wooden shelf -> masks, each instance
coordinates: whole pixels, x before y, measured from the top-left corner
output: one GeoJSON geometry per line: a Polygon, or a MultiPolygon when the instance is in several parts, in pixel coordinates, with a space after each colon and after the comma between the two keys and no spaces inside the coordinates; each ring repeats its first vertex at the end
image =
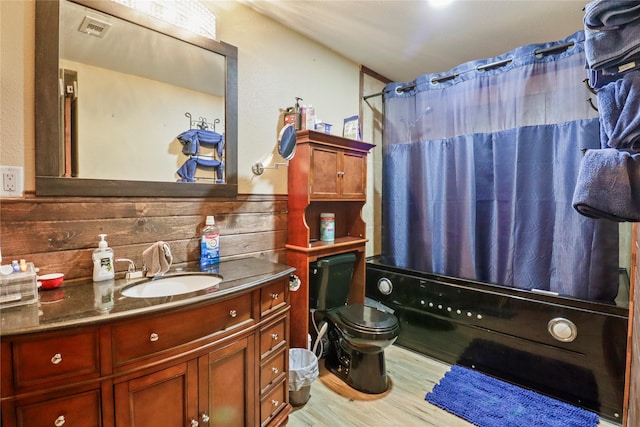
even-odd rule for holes
{"type": "Polygon", "coordinates": [[[317,241],[312,242],[306,247],[286,244],[286,248],[296,251],[310,253],[333,249],[344,250],[344,247],[348,247],[365,243],[369,240],[368,239],[358,238],[348,236],[344,237],[336,238],[333,242],[317,241]]]}
{"type": "Polygon", "coordinates": [[[288,229],[287,258],[288,264],[295,268],[301,283],[299,290],[291,293],[291,347],[306,347],[309,328],[309,264],[323,257],[352,252],[357,256],[350,288],[349,303],[364,303],[365,296],[366,246],[366,225],[362,217],[362,209],[366,200],[366,155],[373,145],[368,143],[313,131],[299,131],[297,135],[296,156],[289,162],[288,191],[288,229]],[[320,215],[323,211],[335,213],[335,239],[332,243],[319,240],[320,215]]]}

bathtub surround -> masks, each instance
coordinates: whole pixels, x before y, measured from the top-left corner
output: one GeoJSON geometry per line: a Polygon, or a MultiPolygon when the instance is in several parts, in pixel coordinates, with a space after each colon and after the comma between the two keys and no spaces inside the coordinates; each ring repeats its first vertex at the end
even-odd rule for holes
{"type": "Polygon", "coordinates": [[[400,323],[398,344],[450,364],[470,367],[497,378],[594,412],[605,418],[620,422],[622,418],[624,389],[626,334],[628,323],[628,308],[542,294],[484,283],[396,268],[379,263],[376,259],[369,259],[367,265],[367,297],[379,302],[393,310],[400,323]],[[388,296],[378,287],[384,278],[393,290],[388,296]]]}

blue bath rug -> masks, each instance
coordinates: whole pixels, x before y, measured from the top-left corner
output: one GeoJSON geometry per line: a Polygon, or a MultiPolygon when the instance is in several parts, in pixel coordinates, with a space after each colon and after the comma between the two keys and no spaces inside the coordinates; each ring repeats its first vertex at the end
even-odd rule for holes
{"type": "Polygon", "coordinates": [[[480,427],[596,427],[600,419],[596,414],[532,391],[521,388],[459,365],[454,365],[424,399],[429,402],[480,427]]]}

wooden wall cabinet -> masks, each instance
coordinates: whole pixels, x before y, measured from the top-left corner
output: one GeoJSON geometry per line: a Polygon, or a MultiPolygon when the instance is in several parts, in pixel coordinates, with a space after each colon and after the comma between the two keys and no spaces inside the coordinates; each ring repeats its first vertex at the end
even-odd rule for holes
{"type": "Polygon", "coordinates": [[[362,209],[366,201],[367,155],[373,144],[308,130],[297,132],[296,156],[289,162],[288,181],[288,214],[287,264],[296,268],[301,282],[300,290],[291,293],[291,346],[306,348],[309,322],[309,264],[322,257],[349,252],[356,253],[356,263],[350,291],[349,303],[364,303],[365,295],[366,225],[362,217],[362,209]],[[335,239],[332,243],[320,241],[320,214],[325,212],[335,213],[335,239]]]}
{"type": "Polygon", "coordinates": [[[274,427],[286,424],[291,408],[288,402],[289,292],[288,278],[281,278],[234,296],[221,297],[160,313],[141,315],[100,325],[63,329],[59,331],[2,337],[2,425],[6,427],[76,426],[85,427],[146,427],[263,426],[274,427]]]}

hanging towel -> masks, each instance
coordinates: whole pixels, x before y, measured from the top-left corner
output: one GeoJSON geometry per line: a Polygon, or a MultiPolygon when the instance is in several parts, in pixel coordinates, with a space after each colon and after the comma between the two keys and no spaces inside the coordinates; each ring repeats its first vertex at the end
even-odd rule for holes
{"type": "Polygon", "coordinates": [[[215,147],[218,154],[221,157],[223,153],[224,143],[224,135],[212,131],[206,130],[199,130],[197,134],[200,145],[211,147],[215,147]]]}
{"type": "Polygon", "coordinates": [[[585,6],[585,12],[584,23],[587,28],[592,29],[613,28],[627,24],[640,18],[640,1],[620,0],[595,0],[585,6]]]}
{"type": "Polygon", "coordinates": [[[587,150],[581,162],[573,198],[573,207],[581,214],[588,217],[607,219],[618,222],[635,222],[640,221],[640,154],[633,155],[628,152],[614,149],[596,149],[594,150],[587,150]]]}
{"type": "Polygon", "coordinates": [[[625,74],[619,79],[602,87],[597,93],[600,118],[600,126],[601,146],[621,149],[633,152],[640,152],[640,71],[634,71],[625,74]]]}
{"type": "Polygon", "coordinates": [[[166,242],[158,241],[143,251],[143,261],[146,271],[146,276],[154,276],[166,273],[170,269],[173,259],[170,247],[166,242]]]}
{"type": "Polygon", "coordinates": [[[606,73],[602,70],[594,70],[587,67],[587,71],[588,79],[589,86],[596,91],[608,84],[615,81],[621,77],[617,74],[611,75],[606,73]]]}
{"type": "Polygon", "coordinates": [[[195,156],[188,159],[185,162],[176,172],[180,177],[176,182],[195,182],[195,174],[198,166],[205,168],[215,168],[217,177],[218,180],[222,180],[224,171],[223,162],[215,159],[207,159],[195,156]]]}
{"type": "Polygon", "coordinates": [[[177,138],[183,146],[182,151],[184,155],[194,155],[198,153],[200,149],[200,145],[203,145],[211,147],[217,147],[217,151],[220,156],[222,156],[224,143],[224,136],[216,132],[204,129],[191,129],[181,133],[177,138]]]}

